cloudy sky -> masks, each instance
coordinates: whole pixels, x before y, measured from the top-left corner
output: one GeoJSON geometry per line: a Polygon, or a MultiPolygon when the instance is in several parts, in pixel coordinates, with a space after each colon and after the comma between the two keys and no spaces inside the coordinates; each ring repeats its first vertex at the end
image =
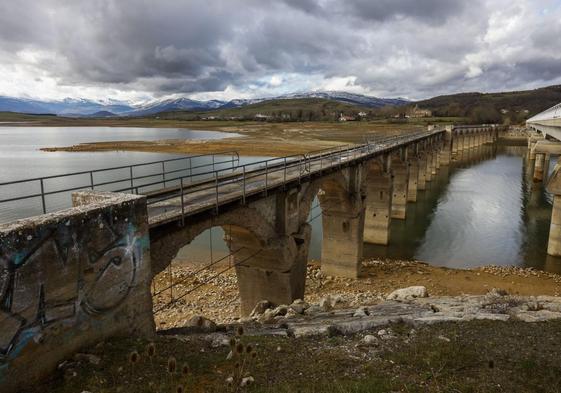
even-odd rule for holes
{"type": "Polygon", "coordinates": [[[458,91],[497,91],[523,89],[561,83],[561,0],[215,0],[13,0],[0,0],[0,95],[54,99],[74,97],[139,101],[166,96],[180,95],[200,99],[221,99],[257,97],[312,90],[342,90],[385,97],[423,98],[458,91]]]}

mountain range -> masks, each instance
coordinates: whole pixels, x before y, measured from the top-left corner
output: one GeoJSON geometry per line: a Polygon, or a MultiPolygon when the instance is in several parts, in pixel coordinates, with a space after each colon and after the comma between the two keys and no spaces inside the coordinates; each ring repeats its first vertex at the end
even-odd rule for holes
{"type": "Polygon", "coordinates": [[[31,99],[0,96],[0,112],[14,112],[32,114],[54,114],[64,116],[87,117],[138,116],[150,116],[161,112],[178,111],[205,111],[219,109],[236,108],[269,100],[309,98],[321,98],[371,108],[378,108],[388,105],[400,106],[410,102],[400,98],[394,99],[380,98],[369,96],[338,91],[320,91],[316,92],[295,93],[274,97],[251,99],[236,99],[228,101],[215,100],[201,101],[183,97],[179,98],[168,98],[137,105],[132,105],[125,102],[112,100],[102,101],[96,101],[84,99],[73,99],[69,98],[57,101],[46,101],[31,99]]]}

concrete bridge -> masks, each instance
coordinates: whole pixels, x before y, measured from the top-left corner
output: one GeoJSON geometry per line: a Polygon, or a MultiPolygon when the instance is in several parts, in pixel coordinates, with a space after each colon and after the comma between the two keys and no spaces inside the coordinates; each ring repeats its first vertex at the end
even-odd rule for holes
{"type": "Polygon", "coordinates": [[[311,229],[307,221],[316,195],[322,210],[323,234],[321,257],[322,269],[326,275],[352,277],[359,277],[364,243],[387,245],[390,241],[390,223],[392,219],[405,220],[407,202],[416,202],[417,190],[423,190],[436,174],[440,167],[449,165],[453,155],[493,141],[497,135],[496,127],[476,127],[461,127],[429,131],[341,150],[331,150],[302,159],[274,160],[267,167],[248,172],[237,171],[218,178],[208,180],[184,190],[179,187],[150,193],[148,199],[152,267],[154,275],[164,269],[184,246],[205,230],[218,225],[224,229],[227,244],[234,256],[243,312],[247,314],[259,300],[267,299],[276,304],[286,304],[304,296],[305,276],[311,229]]]}
{"type": "Polygon", "coordinates": [[[558,162],[550,178],[547,177],[551,155],[561,155],[561,103],[538,114],[527,120],[527,127],[534,132],[528,136],[529,158],[534,167],[533,178],[534,182],[538,183],[547,180],[546,186],[548,191],[554,195],[554,199],[550,229],[548,247],[548,255],[561,257],[561,163],[558,162]]]}
{"type": "MultiPolygon", "coordinates": [[[[364,243],[385,244],[391,243],[389,227],[392,219],[406,219],[406,204],[416,202],[418,191],[425,189],[439,170],[483,144],[495,142],[501,129],[496,126],[482,125],[438,129],[299,156],[287,157],[211,171],[204,179],[194,183],[192,177],[178,177],[172,181],[162,173],[161,188],[143,192],[142,187],[134,184],[131,167],[129,194],[96,191],[91,173],[91,191],[78,191],[73,194],[73,208],[0,225],[0,387],[9,391],[33,382],[56,367],[59,361],[77,349],[116,334],[151,334],[154,330],[150,286],[152,277],[166,267],[181,249],[206,229],[218,226],[225,228],[227,244],[233,254],[239,285],[243,314],[249,313],[258,300],[266,299],[277,304],[287,304],[304,296],[307,258],[311,229],[308,220],[314,198],[318,197],[323,217],[322,270],[330,276],[359,277],[364,243]]],[[[45,210],[44,179],[33,179],[41,183],[41,198],[45,210]]]]}

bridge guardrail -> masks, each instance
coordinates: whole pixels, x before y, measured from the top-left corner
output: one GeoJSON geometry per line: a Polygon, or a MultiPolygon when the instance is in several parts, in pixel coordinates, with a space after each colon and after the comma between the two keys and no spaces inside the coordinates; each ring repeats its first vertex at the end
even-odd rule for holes
{"type": "Polygon", "coordinates": [[[214,210],[218,211],[220,204],[220,196],[228,192],[227,188],[235,184],[239,187],[239,196],[230,196],[234,199],[240,198],[244,204],[249,194],[260,193],[267,193],[270,188],[274,187],[285,186],[288,181],[296,181],[301,182],[303,177],[308,176],[315,172],[319,172],[339,166],[350,160],[364,157],[374,154],[379,154],[390,150],[398,145],[407,143],[443,132],[445,130],[436,130],[428,132],[419,132],[403,136],[396,136],[383,139],[376,144],[376,149],[372,144],[348,145],[311,152],[305,155],[299,155],[270,159],[242,165],[232,174],[223,178],[217,175],[220,170],[215,172],[214,182],[212,179],[200,183],[194,187],[187,187],[180,178],[180,186],[173,192],[160,198],[156,198],[148,201],[148,205],[156,208],[161,207],[164,212],[170,207],[165,207],[164,202],[175,199],[179,208],[170,208],[182,217],[180,221],[184,222],[185,212],[185,201],[188,197],[198,193],[202,194],[213,189],[212,195],[207,195],[208,199],[213,199],[214,210]],[[261,178],[261,187],[247,187],[251,180],[261,178]],[[295,167],[298,175],[288,179],[288,173],[295,167]],[[275,180],[273,174],[281,172],[280,178],[275,180]],[[249,168],[256,166],[257,168],[249,170],[249,168]]]}
{"type": "Polygon", "coordinates": [[[86,189],[100,189],[108,186],[128,183],[127,188],[109,189],[109,191],[120,191],[127,190],[132,193],[138,187],[142,187],[149,184],[161,184],[165,187],[170,180],[170,176],[176,177],[176,174],[188,172],[188,177],[197,176],[197,171],[207,168],[214,169],[223,165],[230,165],[229,169],[236,167],[235,163],[239,163],[239,154],[235,151],[226,151],[210,154],[205,154],[154,161],[144,163],[68,173],[60,175],[54,175],[4,182],[0,183],[0,205],[35,198],[40,199],[42,213],[49,211],[47,200],[47,196],[63,194],[86,189]],[[157,168],[157,172],[145,174],[135,174],[135,170],[149,167],[157,168]],[[56,183],[61,183],[61,179],[72,179],[67,182],[77,184],[70,187],[56,188],[56,183]],[[119,178],[108,180],[99,180],[99,178],[107,177],[111,172],[119,178]],[[34,189],[22,195],[17,192],[22,189],[34,189]],[[179,164],[179,168],[170,169],[171,163],[179,164]],[[145,182],[149,179],[159,178],[157,182],[145,182]],[[202,159],[203,163],[196,163],[202,159]],[[122,171],[127,172],[124,177],[122,171]]]}
{"type": "Polygon", "coordinates": [[[184,215],[184,200],[188,195],[214,189],[214,199],[217,210],[219,205],[220,192],[234,183],[239,183],[242,191],[242,198],[244,202],[251,190],[247,190],[249,181],[263,176],[263,188],[266,193],[275,174],[280,172],[283,186],[289,181],[289,173],[296,168],[298,181],[314,172],[342,165],[347,161],[384,150],[420,138],[443,132],[443,129],[413,133],[405,136],[396,135],[359,145],[345,145],[314,151],[308,153],[268,159],[246,164],[239,165],[239,154],[234,151],[222,152],[209,155],[199,155],[125,166],[116,167],[0,183],[0,193],[3,188],[28,183],[39,183],[40,192],[0,199],[0,205],[25,199],[41,198],[41,211],[45,214],[48,210],[46,196],[87,189],[95,189],[119,184],[125,186],[110,188],[103,191],[124,192],[147,195],[149,199],[148,204],[153,206],[177,197],[182,201],[181,210],[184,215]],[[75,186],[52,190],[46,190],[45,182],[79,175],[89,175],[89,183],[75,186]],[[123,169],[128,170],[128,176],[116,180],[94,181],[94,174],[103,173],[123,169]],[[156,173],[134,175],[134,168],[161,165],[162,169],[156,173]],[[166,163],[188,161],[189,167],[176,169],[166,169],[166,163]],[[210,158],[210,163],[192,166],[195,158],[210,158]],[[189,171],[189,175],[181,175],[184,171],[189,171]],[[194,174],[195,169],[203,170],[194,174]],[[221,168],[225,163],[230,165],[221,168]],[[226,159],[227,154],[232,158],[226,159]],[[212,170],[205,171],[208,167],[212,170]]]}

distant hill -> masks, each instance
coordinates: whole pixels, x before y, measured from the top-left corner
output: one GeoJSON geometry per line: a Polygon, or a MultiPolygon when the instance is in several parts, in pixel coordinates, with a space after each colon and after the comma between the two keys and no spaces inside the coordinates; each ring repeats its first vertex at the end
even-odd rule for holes
{"type": "Polygon", "coordinates": [[[276,97],[280,99],[318,98],[336,101],[368,108],[380,108],[388,105],[399,106],[410,103],[410,101],[400,98],[392,99],[375,97],[358,94],[349,93],[341,91],[318,91],[320,92],[297,93],[276,97]]]}
{"type": "Polygon", "coordinates": [[[15,112],[29,114],[41,114],[48,113],[67,116],[80,116],[89,115],[101,111],[106,111],[118,114],[122,114],[135,109],[131,106],[121,102],[109,100],[105,102],[99,102],[83,99],[72,99],[68,98],[63,100],[53,101],[44,101],[31,99],[0,96],[0,111],[7,112],[15,112]]]}
{"type": "Polygon", "coordinates": [[[161,119],[193,120],[204,119],[236,119],[245,120],[250,119],[254,120],[307,121],[330,120],[335,120],[339,117],[340,113],[344,113],[348,115],[356,115],[360,112],[369,112],[370,108],[322,98],[298,98],[292,99],[286,98],[278,99],[268,100],[233,108],[223,108],[211,111],[200,112],[186,111],[163,112],[156,115],[161,119]]]}
{"type": "Polygon", "coordinates": [[[523,113],[527,116],[532,116],[561,102],[561,85],[541,88],[533,90],[496,93],[464,93],[449,95],[438,96],[430,99],[415,102],[420,108],[432,110],[435,116],[468,116],[477,110],[483,110],[498,112],[503,114],[514,113],[523,113]]]}
{"type": "Polygon", "coordinates": [[[103,118],[114,117],[119,116],[109,111],[102,110],[104,111],[99,111],[85,117],[99,118],[103,118]]]}
{"type": "Polygon", "coordinates": [[[388,105],[402,105],[409,102],[402,99],[387,99],[343,92],[326,91],[320,92],[299,93],[269,98],[241,99],[234,99],[229,101],[213,100],[201,101],[183,97],[177,98],[166,98],[135,105],[111,100],[101,101],[95,101],[83,99],[67,99],[56,101],[48,101],[0,96],[0,111],[24,113],[29,114],[50,113],[64,116],[87,117],[99,117],[98,113],[107,112],[119,116],[140,117],[154,115],[161,112],[184,111],[199,112],[220,109],[227,109],[238,108],[266,101],[279,100],[288,100],[310,98],[318,98],[371,108],[378,108],[388,105]]]}

